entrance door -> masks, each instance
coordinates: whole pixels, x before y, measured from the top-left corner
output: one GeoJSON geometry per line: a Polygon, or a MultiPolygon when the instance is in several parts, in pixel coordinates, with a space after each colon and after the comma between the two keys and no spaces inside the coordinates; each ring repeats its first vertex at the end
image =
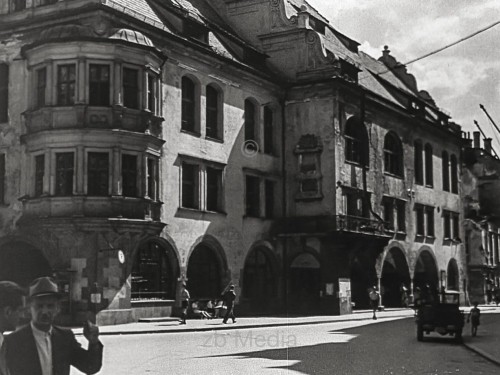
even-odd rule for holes
{"type": "Polygon", "coordinates": [[[319,310],[321,284],[320,269],[320,265],[317,259],[311,253],[302,253],[296,257],[292,263],[290,271],[290,290],[289,305],[292,312],[303,314],[312,314],[319,310]]]}

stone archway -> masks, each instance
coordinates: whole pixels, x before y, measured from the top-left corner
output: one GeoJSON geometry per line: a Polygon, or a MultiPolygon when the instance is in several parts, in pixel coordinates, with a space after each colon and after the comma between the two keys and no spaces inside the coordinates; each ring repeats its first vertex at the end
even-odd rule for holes
{"type": "Polygon", "coordinates": [[[399,307],[403,306],[402,295],[402,288],[403,284],[409,291],[410,285],[410,276],[408,264],[405,255],[402,250],[396,247],[392,247],[387,253],[385,257],[382,269],[381,285],[383,293],[383,304],[388,307],[399,307]]]}
{"type": "Polygon", "coordinates": [[[458,266],[456,261],[453,257],[449,262],[448,264],[447,271],[447,281],[446,286],[448,290],[453,290],[458,291],[459,289],[459,275],[458,266]]]}
{"type": "Polygon", "coordinates": [[[302,252],[294,258],[290,266],[290,294],[289,303],[291,311],[299,313],[312,313],[319,309],[321,283],[320,264],[318,260],[312,253],[306,252],[302,252]]]}
{"type": "Polygon", "coordinates": [[[187,269],[187,288],[190,293],[192,299],[215,299],[219,297],[225,286],[223,283],[225,274],[224,263],[217,251],[210,246],[202,242],[195,247],[189,258],[187,269]]]}
{"type": "Polygon", "coordinates": [[[247,256],[245,262],[243,276],[243,280],[242,297],[249,303],[249,310],[256,312],[264,312],[271,311],[276,300],[278,289],[278,276],[277,261],[271,251],[267,248],[263,246],[257,246],[250,251],[247,256]]]}
{"type": "Polygon", "coordinates": [[[423,291],[428,283],[432,291],[437,291],[439,287],[439,282],[438,271],[437,267],[436,262],[431,252],[427,250],[422,250],[419,255],[415,266],[414,277],[414,288],[420,287],[423,291]]]}
{"type": "Polygon", "coordinates": [[[0,245],[0,280],[8,280],[13,281],[23,286],[28,286],[33,279],[44,276],[52,276],[53,272],[51,267],[48,261],[39,249],[28,243],[20,241],[13,241],[0,245]]]}

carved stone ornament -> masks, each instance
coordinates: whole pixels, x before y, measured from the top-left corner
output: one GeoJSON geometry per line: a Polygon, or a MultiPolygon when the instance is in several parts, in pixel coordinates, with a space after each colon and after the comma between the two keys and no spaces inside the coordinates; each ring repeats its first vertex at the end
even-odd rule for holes
{"type": "Polygon", "coordinates": [[[325,68],[329,68],[336,67],[340,70],[340,62],[333,53],[325,49],[323,42],[319,36],[315,31],[310,30],[306,33],[307,55],[307,69],[313,70],[325,68]]]}
{"type": "Polygon", "coordinates": [[[288,19],[285,10],[284,0],[270,0],[271,14],[271,29],[277,28],[294,26],[297,25],[297,16],[292,16],[288,19]]]}
{"type": "Polygon", "coordinates": [[[101,37],[105,35],[108,31],[110,27],[109,23],[105,20],[101,18],[97,18],[97,19],[93,21],[92,28],[94,32],[96,35],[101,37]]]}

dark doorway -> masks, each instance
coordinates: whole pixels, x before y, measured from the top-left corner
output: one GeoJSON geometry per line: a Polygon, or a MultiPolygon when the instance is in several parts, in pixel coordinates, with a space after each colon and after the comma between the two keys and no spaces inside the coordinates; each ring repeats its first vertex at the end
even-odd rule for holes
{"type": "Polygon", "coordinates": [[[52,276],[52,270],[48,262],[39,249],[29,244],[18,241],[5,244],[0,247],[0,280],[8,280],[13,281],[23,286],[28,286],[33,279],[44,276],[52,276]]]}
{"type": "Polygon", "coordinates": [[[192,299],[211,299],[218,298],[222,291],[222,265],[216,252],[210,247],[200,243],[193,251],[189,259],[187,271],[187,276],[188,280],[187,284],[187,288],[191,295],[192,299]]]}
{"type": "MultiPolygon", "coordinates": [[[[383,266],[381,283],[383,295],[382,300],[384,306],[391,307],[403,307],[405,304],[403,297],[404,292],[408,298],[410,286],[410,278],[408,265],[404,254],[399,248],[391,248],[385,258],[383,266]]],[[[406,306],[409,300],[406,298],[406,306]]]]}
{"type": "Polygon", "coordinates": [[[310,253],[302,253],[295,258],[290,267],[290,292],[289,303],[290,311],[299,314],[312,314],[319,311],[321,282],[320,269],[319,261],[310,253]]]}
{"type": "Polygon", "coordinates": [[[428,283],[432,291],[436,292],[439,286],[438,279],[438,272],[436,264],[434,259],[430,252],[426,251],[422,251],[419,256],[415,269],[414,278],[414,288],[418,287],[423,291],[428,283]]]}
{"type": "Polygon", "coordinates": [[[449,262],[447,270],[447,289],[449,290],[453,290],[458,291],[459,289],[459,275],[457,263],[455,259],[451,259],[449,262]]]}
{"type": "Polygon", "coordinates": [[[245,262],[243,281],[243,288],[242,293],[244,298],[248,300],[249,306],[249,310],[253,312],[262,313],[270,311],[273,309],[276,300],[277,292],[277,277],[275,268],[272,259],[272,255],[268,249],[261,247],[254,249],[249,253],[245,262]]]}

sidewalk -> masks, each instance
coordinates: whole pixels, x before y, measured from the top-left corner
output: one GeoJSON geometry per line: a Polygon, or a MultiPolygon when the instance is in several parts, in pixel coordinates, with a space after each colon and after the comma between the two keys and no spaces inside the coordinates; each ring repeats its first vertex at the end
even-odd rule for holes
{"type": "MultiPolygon", "coordinates": [[[[465,346],[469,349],[500,366],[500,307],[494,307],[494,305],[484,305],[479,307],[481,310],[481,323],[478,329],[477,337],[472,337],[470,333],[470,322],[465,324],[463,337],[465,346]]],[[[464,310],[468,313],[469,309],[464,310]]]]}

